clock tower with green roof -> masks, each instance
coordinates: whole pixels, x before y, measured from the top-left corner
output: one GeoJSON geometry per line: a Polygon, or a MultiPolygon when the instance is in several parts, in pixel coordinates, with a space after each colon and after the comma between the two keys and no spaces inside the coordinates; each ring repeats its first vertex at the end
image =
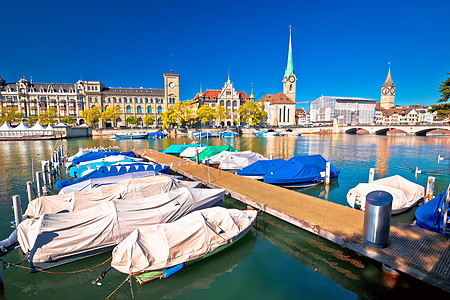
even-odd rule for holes
{"type": "Polygon", "coordinates": [[[289,45],[288,56],[287,65],[283,79],[283,93],[287,96],[293,101],[295,102],[296,100],[296,85],[297,79],[294,72],[293,61],[292,47],[291,38],[291,26],[290,28],[290,32],[289,45]]]}

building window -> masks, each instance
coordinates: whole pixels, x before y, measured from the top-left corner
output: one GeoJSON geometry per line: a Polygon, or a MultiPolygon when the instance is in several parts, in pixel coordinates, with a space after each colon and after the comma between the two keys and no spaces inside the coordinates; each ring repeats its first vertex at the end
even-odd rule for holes
{"type": "Polygon", "coordinates": [[[153,98],[151,98],[150,101],[150,103],[154,104],[153,103],[153,98]]]}
{"type": "Polygon", "coordinates": [[[135,103],[138,103],[138,98],[135,98],[135,103]]]}
{"type": "Polygon", "coordinates": [[[140,98],[140,103],[143,103],[143,100],[144,99],[140,98]]]}
{"type": "Polygon", "coordinates": [[[116,103],[117,101],[115,97],[113,97],[113,102],[116,103]]]}
{"type": "Polygon", "coordinates": [[[145,98],[145,103],[148,103],[148,98],[145,98]]]}
{"type": "Polygon", "coordinates": [[[160,101],[160,103],[164,103],[164,99],[161,98],[160,101]]]}
{"type": "Polygon", "coordinates": [[[159,114],[163,113],[162,112],[162,107],[160,106],[159,105],[157,109],[159,114]]]}
{"type": "Polygon", "coordinates": [[[148,109],[148,113],[152,113],[152,107],[150,106],[149,105],[147,111],[148,109]]]}
{"type": "Polygon", "coordinates": [[[119,103],[121,103],[122,102],[122,98],[119,98],[119,103]]]}
{"type": "Polygon", "coordinates": [[[142,111],[141,106],[137,106],[137,113],[142,113],[142,111]]]}
{"type": "Polygon", "coordinates": [[[129,113],[131,113],[131,106],[128,105],[126,108],[126,112],[129,113]]]}
{"type": "Polygon", "coordinates": [[[220,105],[224,107],[224,101],[222,101],[224,100],[220,101],[220,105]]]}
{"type": "Polygon", "coordinates": [[[124,103],[127,103],[127,98],[125,96],[124,100],[124,103]]]}
{"type": "Polygon", "coordinates": [[[105,109],[106,111],[109,107],[107,104],[105,107],[105,109]]]}
{"type": "Polygon", "coordinates": [[[92,102],[92,97],[89,97],[89,102],[92,102]]]}
{"type": "Polygon", "coordinates": [[[294,85],[290,84],[290,89],[289,89],[292,93],[293,87],[293,86],[294,85]]]}

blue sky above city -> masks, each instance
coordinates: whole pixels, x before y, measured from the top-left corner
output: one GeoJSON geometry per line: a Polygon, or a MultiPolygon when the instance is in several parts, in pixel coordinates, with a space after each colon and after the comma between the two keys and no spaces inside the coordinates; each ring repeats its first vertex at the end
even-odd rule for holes
{"type": "MultiPolygon", "coordinates": [[[[282,92],[282,79],[287,60],[289,29],[291,24],[294,67],[297,78],[297,102],[309,102],[323,95],[373,98],[379,100],[381,85],[385,82],[390,61],[393,82],[396,86],[395,105],[435,104],[439,98],[438,87],[450,71],[450,41],[448,37],[450,1],[180,1],[131,1],[2,1],[0,15],[2,36],[0,46],[0,74],[8,82],[16,82],[23,76],[36,82],[74,83],[78,80],[98,80],[111,87],[132,87],[163,88],[162,73],[172,71],[181,74],[180,85],[181,100],[192,99],[202,85],[203,89],[221,89],[229,74],[236,89],[251,93],[252,83],[257,101],[267,94],[282,92]]],[[[299,103],[297,107],[309,108],[308,103],[299,103]]]]}

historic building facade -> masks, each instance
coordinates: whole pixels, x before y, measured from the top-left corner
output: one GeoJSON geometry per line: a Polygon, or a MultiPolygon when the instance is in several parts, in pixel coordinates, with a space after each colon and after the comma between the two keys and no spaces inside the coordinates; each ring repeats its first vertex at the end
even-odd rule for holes
{"type": "Polygon", "coordinates": [[[55,108],[59,119],[68,116],[74,118],[79,125],[85,122],[80,114],[83,110],[98,106],[105,110],[111,106],[119,106],[121,110],[121,116],[114,120],[108,120],[101,125],[108,127],[115,125],[120,126],[127,125],[126,119],[130,116],[136,116],[141,123],[146,115],[154,115],[156,120],[160,122],[160,115],[169,107],[180,99],[179,90],[180,75],[175,73],[164,73],[164,89],[138,88],[118,88],[106,87],[101,81],[86,81],[80,80],[73,84],[49,83],[35,83],[22,77],[17,83],[8,83],[0,77],[0,106],[6,108],[13,108],[22,113],[24,118],[36,116],[50,108],[55,108]]]}
{"type": "Polygon", "coordinates": [[[208,89],[204,92],[200,91],[194,98],[194,102],[198,102],[198,108],[202,105],[208,105],[214,107],[217,105],[221,105],[230,111],[230,117],[226,120],[224,125],[229,126],[236,125],[235,119],[239,118],[237,111],[240,106],[244,104],[248,100],[254,100],[253,92],[250,97],[243,91],[236,91],[230,79],[230,75],[221,90],[208,90],[208,89]]]}
{"type": "Polygon", "coordinates": [[[268,115],[267,124],[277,126],[289,126],[296,125],[295,110],[296,102],[295,104],[296,96],[296,87],[297,79],[294,72],[293,63],[293,58],[291,38],[291,32],[290,30],[289,45],[287,66],[283,78],[283,92],[272,95],[267,93],[259,102],[264,103],[264,109],[268,115]]]}

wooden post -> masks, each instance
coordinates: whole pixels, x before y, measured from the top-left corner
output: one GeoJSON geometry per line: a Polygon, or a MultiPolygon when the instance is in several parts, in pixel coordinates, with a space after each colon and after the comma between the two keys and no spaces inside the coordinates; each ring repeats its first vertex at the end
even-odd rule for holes
{"type": "Polygon", "coordinates": [[[42,172],[36,172],[36,179],[37,191],[38,197],[42,197],[43,195],[43,179],[42,172]]]}
{"type": "Polygon", "coordinates": [[[331,164],[332,163],[328,162],[326,164],[325,180],[325,185],[329,185],[330,183],[330,178],[331,164]]]}
{"type": "Polygon", "coordinates": [[[428,177],[426,192],[426,196],[424,198],[424,204],[433,198],[434,190],[435,177],[429,176],[431,177],[428,177]]]}
{"type": "Polygon", "coordinates": [[[32,175],[32,181],[34,182],[35,181],[34,172],[34,161],[32,157],[31,161],[32,175]]]}
{"type": "Polygon", "coordinates": [[[370,168],[369,175],[369,179],[368,183],[372,183],[374,180],[375,170],[374,168],[370,168]]]}
{"type": "Polygon", "coordinates": [[[19,195],[14,195],[12,198],[13,206],[15,221],[16,228],[22,221],[22,211],[21,200],[19,195]]]}
{"type": "Polygon", "coordinates": [[[274,157],[272,152],[270,152],[269,159],[272,160],[273,160],[273,156],[274,157]]]}
{"type": "Polygon", "coordinates": [[[42,173],[42,181],[43,185],[48,185],[48,181],[47,180],[48,178],[46,172],[47,174],[46,169],[46,161],[41,161],[42,173]]]}
{"type": "Polygon", "coordinates": [[[26,186],[27,184],[27,192],[29,203],[34,199],[33,196],[32,186],[32,182],[31,181],[27,181],[26,186]]]}
{"type": "Polygon", "coordinates": [[[199,162],[199,155],[198,148],[195,149],[196,155],[196,163],[198,166],[199,162]]]}

